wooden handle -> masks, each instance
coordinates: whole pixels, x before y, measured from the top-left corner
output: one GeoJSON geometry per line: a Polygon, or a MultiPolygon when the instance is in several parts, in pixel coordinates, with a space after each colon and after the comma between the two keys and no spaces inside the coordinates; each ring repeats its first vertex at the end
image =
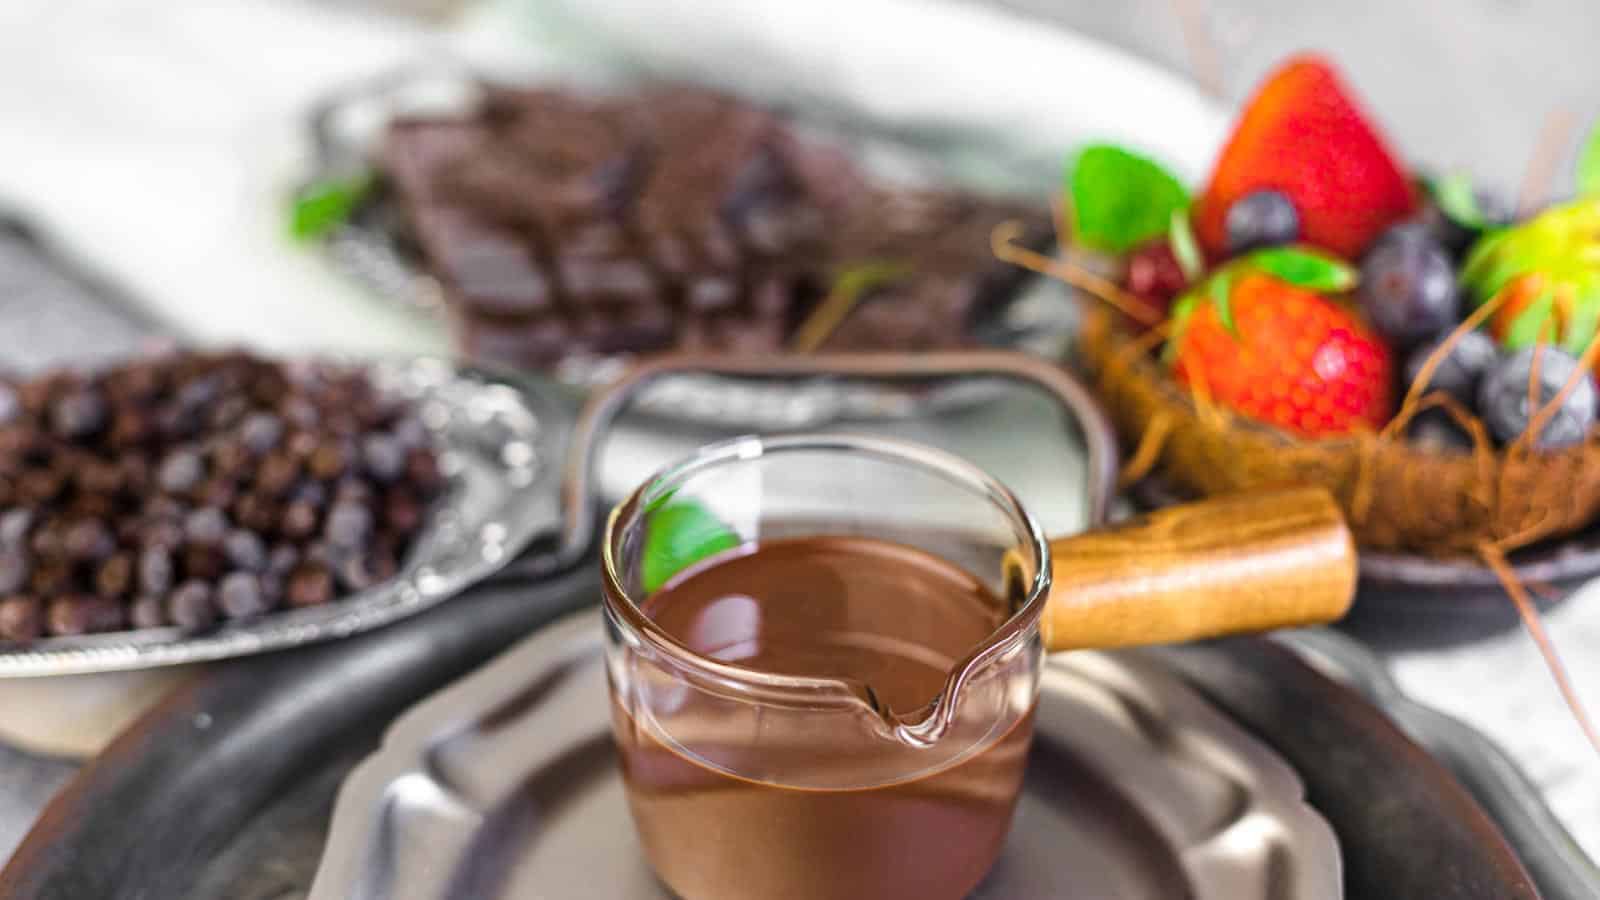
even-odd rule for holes
{"type": "Polygon", "coordinates": [[[1163,510],[1104,529],[1052,541],[1053,583],[1041,623],[1048,651],[1170,643],[1237,633],[1324,623],[1340,618],[1350,607],[1356,584],[1357,565],[1353,539],[1333,498],[1319,487],[1226,496],[1163,510]]]}

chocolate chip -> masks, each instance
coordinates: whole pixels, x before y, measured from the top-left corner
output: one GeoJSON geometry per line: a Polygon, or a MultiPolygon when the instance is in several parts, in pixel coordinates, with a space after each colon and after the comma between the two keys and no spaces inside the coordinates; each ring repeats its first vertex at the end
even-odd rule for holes
{"type": "Polygon", "coordinates": [[[141,551],[138,562],[138,579],[140,589],[148,594],[159,595],[166,593],[171,587],[174,579],[174,567],[172,557],[167,547],[159,546],[150,546],[141,551]]]}
{"type": "Polygon", "coordinates": [[[325,604],[333,598],[334,592],[333,578],[326,567],[307,565],[295,570],[289,579],[286,595],[287,602],[294,607],[303,607],[325,604]]]}
{"type": "Polygon", "coordinates": [[[134,576],[134,560],[130,553],[118,553],[107,559],[96,572],[95,583],[96,590],[102,598],[118,598],[129,592],[133,584],[134,576]]]}
{"type": "Polygon", "coordinates": [[[44,619],[43,606],[37,598],[24,595],[16,595],[0,600],[0,640],[18,642],[33,641],[43,634],[44,619]]]}
{"type": "Polygon", "coordinates": [[[206,583],[196,580],[190,580],[181,585],[166,598],[166,606],[167,618],[174,624],[187,629],[200,629],[208,627],[215,622],[217,613],[212,601],[211,589],[206,583]]]}

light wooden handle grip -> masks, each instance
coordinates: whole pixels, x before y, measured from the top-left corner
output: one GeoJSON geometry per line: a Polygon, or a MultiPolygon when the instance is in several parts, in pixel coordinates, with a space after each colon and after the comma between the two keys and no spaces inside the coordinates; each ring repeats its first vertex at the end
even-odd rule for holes
{"type": "Polygon", "coordinates": [[[1353,539],[1335,502],[1323,488],[1306,488],[1225,496],[1160,511],[1104,529],[1051,541],[1053,583],[1042,621],[1043,638],[1049,651],[1171,643],[1229,634],[1324,623],[1338,619],[1348,610],[1356,586],[1357,564],[1353,539]]]}

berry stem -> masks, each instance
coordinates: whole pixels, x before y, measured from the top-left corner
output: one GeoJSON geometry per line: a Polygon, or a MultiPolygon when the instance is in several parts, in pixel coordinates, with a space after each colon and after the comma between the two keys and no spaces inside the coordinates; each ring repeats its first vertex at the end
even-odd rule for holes
{"type": "Polygon", "coordinates": [[[1483,303],[1451,331],[1447,338],[1438,345],[1429,355],[1413,380],[1397,413],[1378,435],[1380,441],[1390,439],[1410,422],[1419,411],[1418,405],[1437,370],[1449,356],[1464,335],[1480,326],[1504,303],[1505,295],[1501,292],[1483,303]]]}
{"type": "Polygon", "coordinates": [[[991,233],[991,249],[996,258],[1032,271],[1052,277],[1092,295],[1146,326],[1154,326],[1163,322],[1163,317],[1140,299],[1123,290],[1111,281],[1067,260],[1057,260],[1015,242],[1022,231],[1022,223],[1013,220],[1000,223],[991,233]]]}
{"type": "Polygon", "coordinates": [[[1558,392],[1545,404],[1539,406],[1537,396],[1539,354],[1535,354],[1533,370],[1530,374],[1530,408],[1536,409],[1525,430],[1508,451],[1513,454],[1524,451],[1557,413],[1585,375],[1591,372],[1600,356],[1600,339],[1592,340],[1579,358],[1577,364],[1558,392]]]}
{"type": "Polygon", "coordinates": [[[1556,647],[1544,628],[1541,615],[1507,560],[1501,543],[1487,542],[1480,546],[1480,555],[1497,576],[1513,601],[1525,628],[1536,645],[1565,702],[1584,734],[1596,751],[1600,753],[1600,732],[1590,719],[1556,647]]]}

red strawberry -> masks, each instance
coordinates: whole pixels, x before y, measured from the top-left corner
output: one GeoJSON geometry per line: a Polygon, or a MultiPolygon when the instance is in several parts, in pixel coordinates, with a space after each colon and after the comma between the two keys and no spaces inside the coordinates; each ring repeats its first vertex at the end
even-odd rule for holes
{"type": "Polygon", "coordinates": [[[1173,375],[1179,382],[1208,395],[1212,401],[1248,417],[1311,438],[1347,434],[1361,427],[1380,428],[1392,413],[1393,362],[1390,350],[1354,313],[1326,297],[1258,272],[1240,273],[1221,302],[1206,297],[1214,290],[1192,295],[1196,300],[1176,312],[1178,330],[1173,345],[1173,375]]]}
{"type": "Polygon", "coordinates": [[[1209,185],[1194,206],[1195,230],[1209,252],[1221,256],[1226,246],[1226,213],[1237,200],[1256,190],[1271,189],[1286,195],[1295,207],[1301,226],[1301,239],[1354,260],[1385,227],[1412,213],[1416,199],[1411,181],[1382,138],[1350,96],[1335,70],[1320,57],[1302,54],[1273,72],[1250,101],[1223,151],[1209,185]]]}

